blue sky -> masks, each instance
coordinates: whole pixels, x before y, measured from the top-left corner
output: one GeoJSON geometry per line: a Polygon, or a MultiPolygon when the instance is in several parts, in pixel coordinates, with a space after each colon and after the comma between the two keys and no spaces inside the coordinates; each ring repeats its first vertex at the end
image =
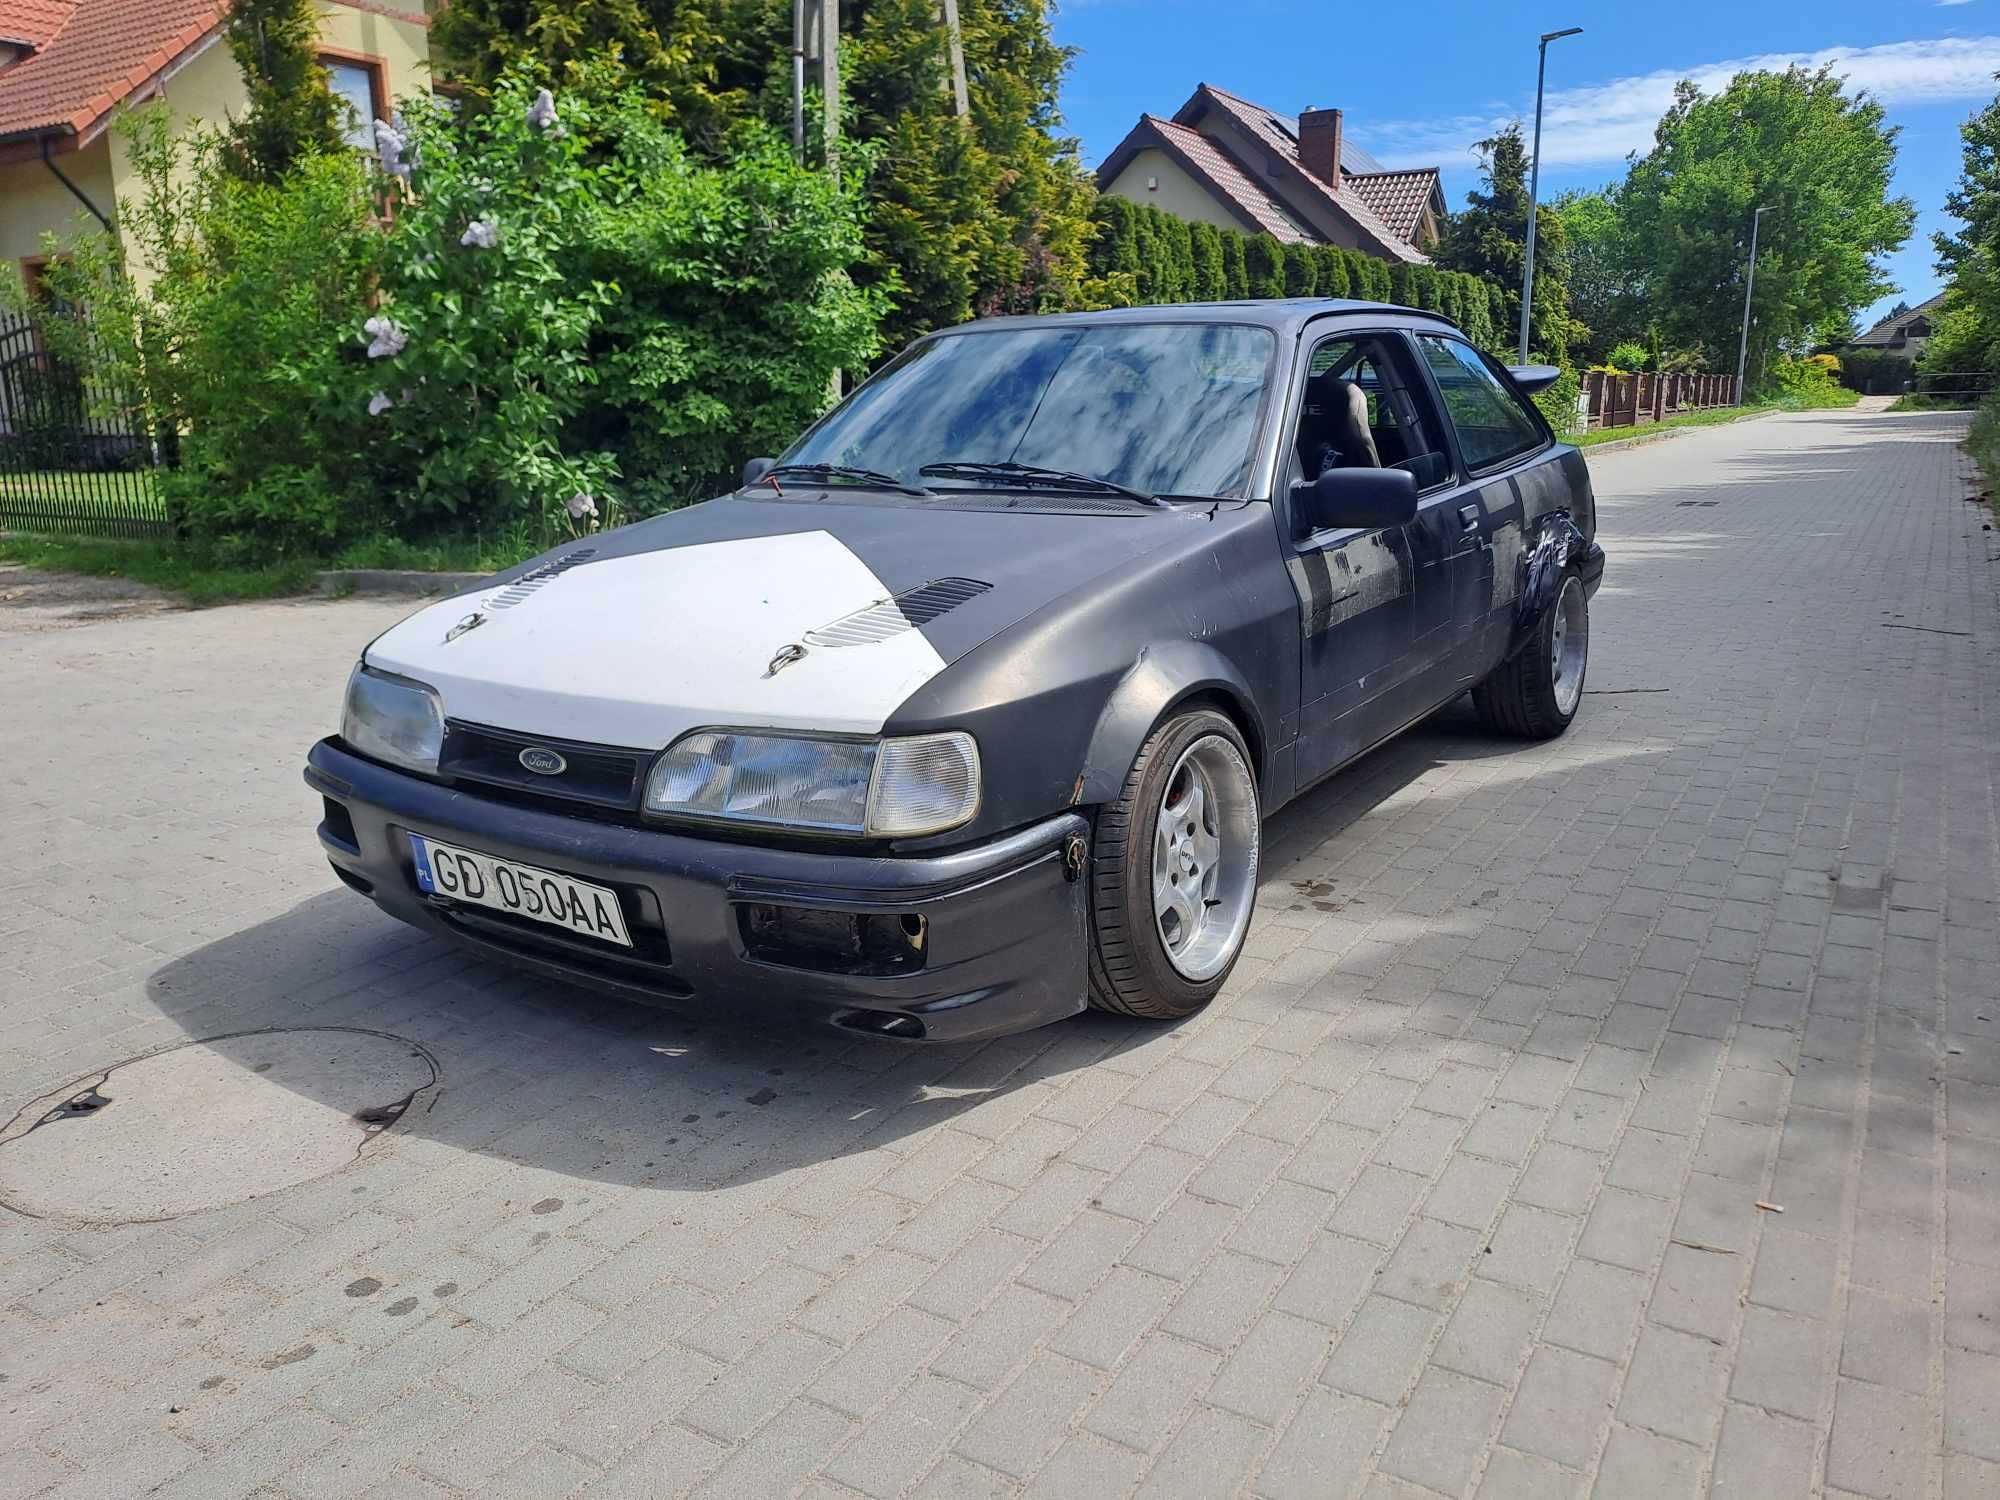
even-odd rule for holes
{"type": "Polygon", "coordinates": [[[1612,8],[1579,0],[1483,5],[1422,0],[1227,0],[1057,0],[1055,36],[1081,50],[1063,95],[1067,122],[1093,166],[1113,148],[1142,112],[1170,115],[1203,80],[1292,114],[1307,106],[1343,108],[1345,128],[1361,146],[1391,164],[1438,164],[1454,210],[1477,178],[1468,145],[1508,118],[1532,119],[1537,35],[1574,24],[1587,31],[1551,45],[1542,175],[1542,196],[1620,178],[1626,152],[1645,149],[1677,77],[1717,87],[1737,68],[1826,60],[1882,101],[1901,133],[1896,188],[1918,207],[1918,231],[1886,267],[1912,304],[1938,290],[1929,235],[1949,223],[1941,204],[1959,171],[1959,123],[2000,90],[2000,0],[1817,0],[1811,4],[1701,0],[1612,8]]]}

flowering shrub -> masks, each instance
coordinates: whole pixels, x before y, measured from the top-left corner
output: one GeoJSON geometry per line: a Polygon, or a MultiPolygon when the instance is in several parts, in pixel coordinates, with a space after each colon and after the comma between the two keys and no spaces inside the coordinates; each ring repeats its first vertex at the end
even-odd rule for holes
{"type": "Polygon", "coordinates": [[[403,168],[407,183],[383,181],[395,203],[374,315],[356,325],[371,366],[352,399],[374,416],[376,440],[395,452],[424,508],[482,525],[532,513],[555,535],[700,498],[727,486],[745,456],[778,449],[823,409],[834,372],[863,365],[875,353],[880,297],[856,289],[846,270],[863,255],[854,187],[795,166],[781,141],[760,131],[745,134],[724,166],[699,165],[634,95],[553,94],[518,78],[498,88],[491,108],[461,123],[431,101],[413,101],[387,132],[382,169],[403,168]]]}
{"type": "Polygon", "coordinates": [[[857,186],[795,165],[780,137],[746,128],[720,166],[696,162],[633,94],[552,93],[520,78],[500,86],[489,109],[461,122],[427,98],[374,129],[379,158],[367,165],[349,152],[310,158],[276,183],[245,183],[220,168],[218,135],[170,139],[162,112],[142,112],[132,144],[142,190],[119,205],[119,227],[150,275],[124,278],[122,250],[105,236],[73,247],[48,278],[58,297],[89,308],[123,375],[144,392],[138,428],[178,439],[180,465],[162,481],[183,533],[247,552],[326,552],[355,537],[386,532],[414,542],[453,532],[497,533],[527,523],[547,542],[726,489],[746,456],[777,451],[824,409],[835,371],[864,368],[877,352],[882,293],[857,289],[847,270],[863,258],[857,186]]]}

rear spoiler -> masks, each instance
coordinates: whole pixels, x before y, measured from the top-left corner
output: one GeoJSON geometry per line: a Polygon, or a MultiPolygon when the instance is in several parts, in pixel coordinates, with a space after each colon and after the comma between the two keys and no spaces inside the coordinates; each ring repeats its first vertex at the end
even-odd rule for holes
{"type": "Polygon", "coordinates": [[[1532,396],[1549,388],[1559,380],[1562,372],[1558,367],[1543,364],[1508,365],[1508,372],[1523,393],[1532,396]]]}

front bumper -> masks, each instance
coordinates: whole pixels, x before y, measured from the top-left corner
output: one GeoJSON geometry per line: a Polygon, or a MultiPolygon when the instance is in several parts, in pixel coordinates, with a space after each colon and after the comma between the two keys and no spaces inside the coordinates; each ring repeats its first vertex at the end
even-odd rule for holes
{"type": "Polygon", "coordinates": [[[416,777],[358,757],[330,738],[312,747],[304,775],[327,804],[317,837],[339,876],[395,918],[516,963],[648,1002],[779,1019],[803,1019],[906,1040],[963,1041],[1023,1030],[1077,1013],[1085,1004],[1085,885],[1080,876],[1090,827],[1081,815],[1069,812],[980,846],[919,858],[776,849],[592,819],[517,804],[416,777]],[[636,947],[629,951],[420,892],[412,869],[411,832],[616,888],[636,947]],[[906,932],[902,950],[889,958],[798,948],[772,932],[845,930],[851,918],[872,932],[906,932]]]}

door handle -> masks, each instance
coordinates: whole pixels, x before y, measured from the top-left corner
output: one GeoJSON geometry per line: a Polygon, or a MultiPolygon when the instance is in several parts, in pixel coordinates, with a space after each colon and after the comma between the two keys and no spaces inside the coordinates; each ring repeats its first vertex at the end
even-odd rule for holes
{"type": "Polygon", "coordinates": [[[1467,504],[1459,507],[1458,514],[1465,530],[1470,531],[1477,529],[1482,518],[1482,508],[1476,504],[1467,504]]]}

